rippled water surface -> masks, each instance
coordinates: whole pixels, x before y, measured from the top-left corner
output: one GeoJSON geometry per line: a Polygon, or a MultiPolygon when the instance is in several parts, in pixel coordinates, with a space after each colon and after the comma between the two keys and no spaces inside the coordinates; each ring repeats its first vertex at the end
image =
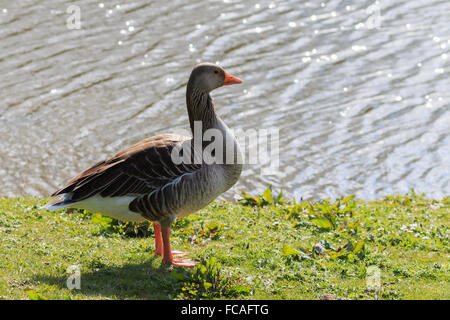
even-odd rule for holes
{"type": "Polygon", "coordinates": [[[433,197],[450,195],[450,135],[450,4],[449,0],[357,1],[122,1],[118,2],[31,0],[0,1],[0,195],[47,195],[81,170],[129,145],[154,134],[185,130],[189,127],[185,104],[185,87],[190,70],[199,61],[219,62],[227,71],[245,80],[242,85],[222,88],[213,92],[217,110],[229,127],[242,129],[279,128],[279,170],[275,175],[261,170],[261,165],[247,165],[238,185],[228,192],[229,197],[243,189],[258,193],[270,185],[285,190],[292,196],[315,199],[355,194],[360,198],[371,199],[390,193],[405,193],[412,187],[433,197]],[[80,6],[81,30],[67,28],[67,9],[72,3],[80,6]]]}

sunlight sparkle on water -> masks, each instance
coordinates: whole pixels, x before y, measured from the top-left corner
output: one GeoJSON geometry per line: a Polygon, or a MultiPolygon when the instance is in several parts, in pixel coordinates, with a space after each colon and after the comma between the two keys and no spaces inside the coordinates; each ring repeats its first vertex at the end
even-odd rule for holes
{"type": "Polygon", "coordinates": [[[259,33],[263,32],[262,31],[262,28],[260,27],[256,27],[254,30],[254,32],[259,33]]]}
{"type": "Polygon", "coordinates": [[[367,50],[367,47],[363,45],[353,45],[352,48],[352,50],[357,52],[359,51],[363,51],[367,50]]]}

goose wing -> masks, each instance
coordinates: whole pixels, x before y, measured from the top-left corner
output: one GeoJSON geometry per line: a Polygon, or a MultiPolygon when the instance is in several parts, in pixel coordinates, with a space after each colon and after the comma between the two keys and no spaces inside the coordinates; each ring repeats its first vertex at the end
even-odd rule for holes
{"type": "Polygon", "coordinates": [[[62,188],[55,192],[51,196],[68,195],[62,199],[55,200],[53,204],[57,203],[74,203],[88,198],[98,194],[104,197],[113,197],[130,195],[137,196],[147,194],[173,181],[184,174],[192,172],[199,169],[201,165],[197,164],[175,164],[172,159],[172,150],[191,138],[182,136],[163,134],[151,137],[141,141],[121,151],[109,159],[98,163],[74,177],[62,188]]]}

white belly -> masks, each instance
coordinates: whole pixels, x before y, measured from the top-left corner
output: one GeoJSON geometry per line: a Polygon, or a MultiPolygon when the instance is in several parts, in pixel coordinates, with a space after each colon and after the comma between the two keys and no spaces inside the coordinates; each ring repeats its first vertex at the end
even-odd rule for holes
{"type": "Polygon", "coordinates": [[[112,197],[102,197],[98,195],[94,196],[89,198],[78,202],[69,206],[77,208],[85,209],[94,213],[99,213],[103,215],[111,217],[123,221],[140,222],[147,221],[143,216],[138,213],[129,210],[129,205],[136,197],[132,196],[112,197]]]}

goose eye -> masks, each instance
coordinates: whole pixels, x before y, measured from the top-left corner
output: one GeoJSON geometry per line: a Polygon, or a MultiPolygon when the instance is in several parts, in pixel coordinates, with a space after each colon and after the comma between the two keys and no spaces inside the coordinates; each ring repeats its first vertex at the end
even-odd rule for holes
{"type": "Polygon", "coordinates": [[[215,70],[214,73],[217,74],[218,74],[218,70],[215,70]]]}

